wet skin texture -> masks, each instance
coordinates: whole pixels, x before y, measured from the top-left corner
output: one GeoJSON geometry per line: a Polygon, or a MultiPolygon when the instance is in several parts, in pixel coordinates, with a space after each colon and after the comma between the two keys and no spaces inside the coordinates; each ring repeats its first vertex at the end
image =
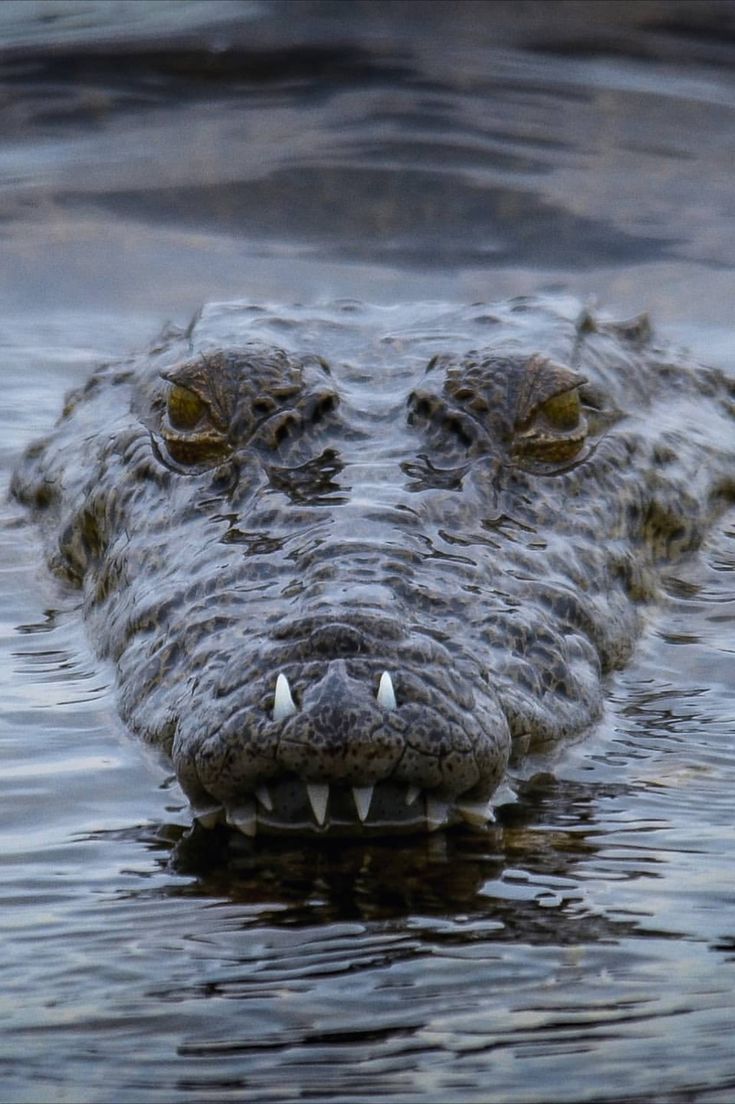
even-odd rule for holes
{"type": "Polygon", "coordinates": [[[196,815],[206,826],[225,820],[246,834],[415,832],[463,821],[480,828],[491,816],[493,795],[515,757],[588,729],[601,714],[605,673],[626,662],[666,567],[696,548],[734,493],[733,389],[718,372],[698,366],[654,340],[645,317],[623,325],[597,318],[570,300],[522,299],[461,309],[428,304],[390,309],[344,303],[274,312],[265,307],[215,303],[184,331],[169,331],[144,355],[102,367],[72,395],[49,438],[31,447],[13,480],[12,492],[33,509],[42,526],[53,570],[80,588],[93,642],[116,666],[121,714],[129,727],[169,756],[196,815]]]}

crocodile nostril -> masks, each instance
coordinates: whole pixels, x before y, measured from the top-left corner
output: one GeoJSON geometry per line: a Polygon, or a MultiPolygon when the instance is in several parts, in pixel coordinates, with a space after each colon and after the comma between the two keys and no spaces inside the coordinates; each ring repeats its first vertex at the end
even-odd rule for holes
{"type": "Polygon", "coordinates": [[[337,623],[316,628],[309,636],[309,648],[314,655],[334,657],[341,656],[362,654],[368,651],[369,645],[363,633],[358,629],[346,624],[337,623]]]}

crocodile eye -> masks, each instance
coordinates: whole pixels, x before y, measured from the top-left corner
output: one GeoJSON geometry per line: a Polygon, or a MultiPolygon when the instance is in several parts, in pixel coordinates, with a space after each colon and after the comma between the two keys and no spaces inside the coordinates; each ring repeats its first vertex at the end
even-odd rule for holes
{"type": "Polygon", "coordinates": [[[550,397],[538,405],[524,426],[517,428],[514,443],[514,452],[521,457],[542,463],[563,463],[573,460],[581,451],[587,438],[588,428],[583,412],[578,387],[573,388],[550,397]]]}
{"type": "Polygon", "coordinates": [[[578,389],[575,388],[546,400],[541,406],[538,412],[553,430],[568,431],[575,429],[579,425],[581,414],[581,403],[578,389]]]}
{"type": "Polygon", "coordinates": [[[562,438],[550,440],[540,440],[527,444],[522,451],[524,455],[536,461],[547,463],[562,463],[573,460],[580,452],[584,443],[584,437],[577,439],[568,439],[562,438]]]}
{"type": "Polygon", "coordinates": [[[171,381],[166,402],[166,416],[161,425],[161,434],[169,456],[178,464],[189,466],[211,465],[224,459],[230,450],[226,432],[213,423],[211,407],[208,403],[187,387],[171,381]]]}
{"type": "Polygon", "coordinates": [[[193,392],[177,384],[173,384],[168,394],[167,407],[168,418],[172,427],[183,430],[196,428],[207,408],[205,403],[193,392]]]}

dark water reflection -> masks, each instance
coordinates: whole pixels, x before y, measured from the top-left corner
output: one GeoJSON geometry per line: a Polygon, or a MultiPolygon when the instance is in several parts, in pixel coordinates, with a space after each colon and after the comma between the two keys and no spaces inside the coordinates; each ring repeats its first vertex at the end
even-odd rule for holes
{"type": "MultiPolygon", "coordinates": [[[[608,714],[590,738],[526,769],[488,837],[446,834],[414,845],[249,846],[190,831],[185,803],[166,773],[118,729],[108,670],[93,660],[74,606],[44,575],[36,533],[7,501],[0,515],[0,847],[4,980],[0,1001],[2,1101],[328,1100],[333,1101],[729,1101],[735,1092],[733,867],[735,532],[730,514],[698,560],[671,572],[667,608],[652,622],[631,666],[611,682],[608,714]]],[[[166,316],[182,322],[204,299],[252,297],[280,302],[347,295],[390,303],[430,298],[467,302],[552,288],[601,299],[625,315],[649,307],[663,332],[688,341],[701,357],[732,370],[734,10],[730,2],[579,4],[249,3],[65,3],[0,7],[0,203],[3,388],[0,443],[3,489],[22,446],[53,423],[64,392],[99,360],[146,343],[166,316]]]]}
{"type": "MultiPolygon", "coordinates": [[[[414,147],[402,150],[401,161],[410,156],[413,166],[397,174],[396,167],[351,170],[347,167],[281,169],[263,179],[146,190],[145,194],[113,191],[91,200],[83,194],[67,193],[60,202],[74,210],[96,206],[158,226],[195,226],[217,233],[228,230],[257,240],[289,236],[307,250],[325,249],[336,259],[444,270],[469,265],[543,265],[553,237],[556,264],[578,270],[613,263],[662,261],[673,255],[674,239],[631,235],[603,220],[578,215],[543,201],[536,193],[515,188],[498,188],[442,175],[437,171],[448,150],[435,149],[436,164],[425,169],[414,167],[421,159],[414,147]],[[347,210],[335,208],[337,198],[348,194],[354,207],[347,210]],[[359,212],[359,229],[355,224],[355,207],[359,212]]],[[[354,151],[370,165],[374,160],[373,149],[354,151]]],[[[497,168],[498,156],[486,157],[497,168]]]]}

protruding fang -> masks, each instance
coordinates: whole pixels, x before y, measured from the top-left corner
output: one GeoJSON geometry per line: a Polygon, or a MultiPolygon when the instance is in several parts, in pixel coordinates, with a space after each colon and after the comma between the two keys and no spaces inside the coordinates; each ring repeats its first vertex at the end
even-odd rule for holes
{"type": "Polygon", "coordinates": [[[491,807],[488,802],[482,803],[458,802],[456,805],[456,810],[462,819],[473,828],[484,829],[488,823],[493,822],[495,818],[491,807]]]}
{"type": "Polygon", "coordinates": [[[360,822],[364,823],[368,816],[374,790],[374,785],[368,785],[360,787],[354,786],[352,790],[355,805],[360,822]]]}
{"type": "Polygon", "coordinates": [[[397,704],[394,689],[390,674],[385,670],[381,676],[377,696],[377,701],[379,705],[388,710],[396,710],[397,704]]]}
{"type": "Polygon", "coordinates": [[[306,783],[307,794],[316,820],[318,825],[321,826],[325,823],[329,792],[329,785],[325,783],[306,783]]]}
{"type": "Polygon", "coordinates": [[[432,830],[442,827],[447,822],[449,809],[448,803],[430,795],[426,796],[426,817],[429,829],[432,830]]]}
{"type": "Polygon", "coordinates": [[[259,802],[263,805],[266,810],[271,811],[273,810],[273,802],[268,788],[265,783],[261,783],[255,790],[255,794],[259,802]]]}
{"type": "Polygon", "coordinates": [[[206,829],[213,829],[222,818],[223,814],[222,805],[214,804],[203,806],[191,806],[196,819],[201,826],[206,829]]]}
{"type": "Polygon", "coordinates": [[[280,673],[277,678],[274,698],[273,717],[273,721],[280,721],[293,714],[297,711],[286,676],[280,673]]]}
{"type": "Polygon", "coordinates": [[[414,804],[421,792],[421,788],[414,784],[410,784],[407,789],[405,800],[406,807],[414,804]]]}
{"type": "Polygon", "coordinates": [[[236,828],[245,835],[251,837],[255,837],[257,830],[257,818],[255,804],[253,800],[244,800],[239,806],[228,809],[227,814],[227,820],[230,825],[236,828]]]}

